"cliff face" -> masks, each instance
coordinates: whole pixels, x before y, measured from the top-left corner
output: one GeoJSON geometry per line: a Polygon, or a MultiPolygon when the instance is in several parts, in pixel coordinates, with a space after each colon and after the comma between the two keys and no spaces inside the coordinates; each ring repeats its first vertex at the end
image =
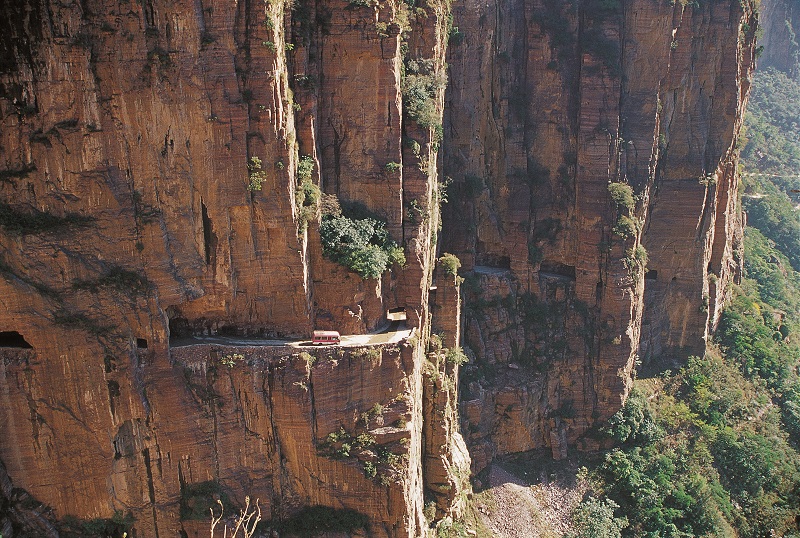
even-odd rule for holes
{"type": "Polygon", "coordinates": [[[797,32],[800,27],[800,4],[794,0],[763,0],[760,5],[759,25],[762,29],[763,36],[758,40],[762,53],[759,60],[759,66],[763,68],[773,67],[795,77],[800,73],[800,47],[797,40],[797,32]]]}
{"type": "Polygon", "coordinates": [[[370,0],[144,0],[140,2],[26,0],[0,3],[0,459],[0,529],[56,536],[54,520],[70,515],[88,519],[131,513],[139,537],[207,533],[203,503],[224,494],[240,505],[247,494],[260,499],[266,518],[288,520],[314,504],[363,514],[374,536],[425,536],[428,522],[461,511],[470,461],[458,429],[459,353],[448,353],[464,339],[472,359],[460,383],[475,470],[499,454],[549,446],[559,458],[571,443],[594,448],[593,429],[620,408],[638,355],[653,362],[700,347],[737,269],[736,140],[752,62],[756,19],[749,4],[719,0],[690,4],[635,0],[600,2],[537,0],[484,3],[430,1],[370,0]],[[348,210],[380,219],[407,259],[376,278],[365,278],[323,256],[316,187],[348,210]],[[298,348],[175,344],[179,338],[224,335],[272,337],[307,336],[314,327],[362,334],[382,326],[389,311],[404,311],[413,336],[399,344],[302,353],[298,348]],[[438,250],[457,253],[465,266],[463,317],[457,275],[434,268],[438,250]],[[446,53],[449,57],[449,95],[445,103],[446,53]],[[444,222],[438,205],[449,199],[444,222]]]}
{"type": "Polygon", "coordinates": [[[106,403],[107,430],[100,429],[86,410],[63,403],[40,407],[34,420],[26,402],[57,401],[37,367],[38,356],[4,366],[6,402],[11,403],[5,430],[15,440],[34,434],[34,454],[24,454],[24,444],[7,458],[15,485],[24,487],[63,513],[103,516],[107,506],[137,514],[136,530],[142,536],[175,535],[180,529],[192,536],[208,533],[208,510],[193,508],[210,504],[197,485],[212,483],[228,494],[235,505],[243,506],[246,494],[259,500],[267,519],[290,516],[298,507],[310,505],[344,507],[370,516],[374,536],[416,535],[423,524],[421,499],[413,494],[421,483],[419,410],[413,406],[422,399],[419,373],[415,371],[414,350],[410,345],[315,352],[316,357],[279,347],[196,345],[171,349],[169,362],[154,361],[142,369],[140,381],[147,391],[148,413],[136,412],[137,397],[128,393],[124,381],[130,374],[129,365],[120,365],[108,377],[120,380],[115,392],[99,386],[97,400],[106,403]],[[22,471],[42,464],[35,457],[52,461],[46,475],[30,476],[22,471]],[[70,432],[75,445],[65,453],[61,432],[70,432]],[[83,424],[87,432],[75,431],[72,422],[82,418],[83,424]],[[342,448],[349,439],[352,445],[350,452],[342,448]]]}
{"type": "Polygon", "coordinates": [[[450,83],[445,110],[444,173],[454,179],[445,216],[444,248],[460,256],[467,270],[464,339],[478,359],[466,372],[463,410],[476,469],[482,468],[494,455],[549,446],[557,458],[565,453],[567,442],[594,447],[592,430],[617,411],[627,392],[636,360],[668,362],[701,350],[708,329],[715,325],[728,282],[735,276],[741,231],[736,188],[736,143],[753,63],[756,17],[750,5],[724,1],[695,3],[642,1],[561,3],[544,0],[524,2],[463,3],[453,6],[459,32],[449,51],[450,83]]]}
{"type": "MultiPolygon", "coordinates": [[[[426,122],[408,114],[401,95],[403,65],[421,63],[432,81],[442,77],[449,10],[445,2],[419,3],[412,11],[404,2],[160,1],[129,2],[33,0],[0,4],[0,111],[0,345],[4,346],[0,372],[0,459],[4,463],[1,528],[56,530],[51,521],[69,514],[86,519],[131,513],[139,536],[207,533],[207,523],[190,521],[184,513],[198,491],[227,494],[239,505],[247,494],[260,499],[266,518],[287,519],[304,506],[320,505],[364,513],[375,536],[423,535],[424,459],[443,461],[437,480],[447,482],[469,462],[451,462],[449,442],[458,447],[457,421],[451,417],[447,444],[422,443],[422,425],[439,404],[423,395],[423,367],[429,329],[428,297],[439,217],[435,122],[441,118],[444,85],[425,87],[426,122]],[[403,247],[407,263],[369,280],[323,257],[319,233],[320,212],[303,191],[315,192],[302,179],[386,222],[389,237],[403,247]],[[416,336],[401,346],[299,356],[287,348],[174,347],[175,339],[201,335],[307,336],[313,328],[335,328],[344,333],[363,333],[385,323],[388,309],[404,310],[416,336]],[[30,512],[31,496],[50,508],[30,512]]],[[[455,371],[450,368],[445,395],[455,413],[455,371]]],[[[453,498],[439,501],[439,516],[458,509],[453,498]]]]}

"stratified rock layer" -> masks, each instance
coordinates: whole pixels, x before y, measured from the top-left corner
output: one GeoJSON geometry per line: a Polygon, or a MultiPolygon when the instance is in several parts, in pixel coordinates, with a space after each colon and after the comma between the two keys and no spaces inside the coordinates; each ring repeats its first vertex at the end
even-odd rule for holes
{"type": "Polygon", "coordinates": [[[703,348],[706,331],[715,325],[728,283],[738,269],[735,254],[741,233],[737,196],[735,147],[753,65],[756,18],[749,4],[725,1],[695,3],[634,0],[619,2],[556,2],[548,0],[478,3],[469,0],[453,7],[458,30],[449,49],[450,82],[445,109],[444,174],[453,178],[445,219],[444,248],[460,256],[467,271],[464,339],[478,357],[466,370],[464,412],[476,469],[482,468],[494,455],[551,446],[556,457],[563,457],[568,442],[596,448],[592,431],[618,409],[627,392],[635,361],[677,360],[703,348]],[[631,187],[630,208],[611,199],[610,182],[631,187]]]}
{"type": "Polygon", "coordinates": [[[318,505],[352,509],[371,517],[374,536],[417,535],[421,508],[403,495],[420,483],[420,421],[415,419],[413,406],[422,396],[412,346],[316,351],[314,356],[284,347],[227,347],[216,345],[194,345],[171,349],[169,361],[153,361],[137,372],[147,397],[128,393],[124,380],[131,374],[129,365],[116,365],[107,377],[123,383],[97,387],[106,406],[97,409],[112,435],[107,441],[98,429],[87,437],[76,431],[73,451],[64,455],[61,433],[74,427],[75,422],[89,428],[86,410],[67,402],[70,387],[41,393],[48,381],[35,354],[3,364],[5,399],[10,404],[47,400],[45,405],[35,406],[37,415],[29,418],[30,409],[10,408],[4,430],[12,438],[22,438],[35,428],[36,456],[55,462],[46,475],[27,476],[24,453],[7,457],[16,486],[22,486],[69,514],[104,515],[107,506],[138,514],[136,529],[145,536],[173,536],[181,529],[208,528],[208,521],[180,522],[193,485],[214,481],[241,507],[247,494],[258,500],[267,518],[287,516],[301,506],[318,505]],[[353,439],[362,433],[370,439],[361,452],[345,453],[323,443],[329,435],[342,429],[353,439]],[[140,418],[132,418],[131,405],[147,404],[148,413],[140,418]],[[366,460],[376,465],[372,477],[364,473],[366,460]],[[88,506],[86,491],[97,491],[92,504],[88,506]],[[71,496],[62,494],[67,483],[71,496]]]}
{"type": "MultiPolygon", "coordinates": [[[[27,0],[0,4],[0,292],[0,347],[24,341],[26,348],[4,349],[0,369],[0,460],[4,462],[2,507],[20,505],[5,489],[6,481],[52,508],[47,517],[111,518],[116,511],[133,514],[139,537],[207,532],[206,522],[189,522],[181,512],[193,487],[210,481],[240,504],[246,495],[259,498],[266,518],[284,519],[311,504],[366,514],[373,534],[384,536],[424,535],[422,459],[450,456],[445,447],[424,445],[422,372],[429,320],[427,301],[439,218],[435,130],[406,118],[401,93],[402,62],[424,59],[434,72],[443,71],[449,9],[445,2],[420,2],[412,12],[404,2],[179,0],[55,2],[27,0]],[[365,279],[325,258],[319,236],[320,208],[298,201],[299,163],[306,155],[315,163],[309,179],[325,192],[385,220],[390,237],[404,248],[407,262],[376,279],[365,279]],[[382,327],[388,309],[404,310],[416,336],[401,347],[307,355],[283,348],[175,348],[175,339],[207,335],[307,337],[315,327],[359,334],[382,327]],[[362,437],[352,455],[327,437],[343,428],[344,436],[362,437]],[[407,223],[410,202],[428,217],[407,223]],[[414,152],[402,147],[403,134],[415,140],[414,152]]],[[[0,519],[3,531],[36,528],[38,515],[10,508],[0,519]]],[[[428,94],[431,118],[441,118],[443,86],[428,94]]]]}
{"type": "Polygon", "coordinates": [[[688,5],[648,0],[613,2],[537,0],[455,4],[452,22],[448,2],[346,1],[144,0],[140,2],[24,0],[0,3],[0,395],[1,529],[50,535],[55,517],[106,518],[130,512],[141,537],[207,532],[204,521],[187,520],[194,488],[210,482],[240,503],[246,494],[259,498],[269,518],[286,519],[310,504],[362,512],[378,537],[426,535],[423,495],[436,503],[436,517],[459,514],[469,461],[457,429],[458,367],[428,339],[432,325],[450,348],[460,345],[458,279],[437,274],[437,294],[431,298],[441,203],[450,198],[441,242],[464,263],[464,338],[474,359],[461,378],[474,469],[483,467],[497,454],[548,446],[561,458],[569,445],[598,446],[591,432],[621,406],[638,355],[654,364],[701,347],[737,267],[736,141],[748,87],[756,21],[748,3],[717,0],[688,5]],[[367,280],[323,257],[319,207],[298,202],[298,167],[303,155],[314,161],[311,179],[323,192],[386,221],[390,237],[404,248],[406,265],[367,280]],[[282,347],[175,347],[175,338],[204,335],[306,336],[316,327],[360,334],[383,326],[388,310],[404,311],[414,335],[402,344],[308,354],[282,347]],[[628,184],[636,196],[629,207],[610,198],[608,182],[628,184]],[[448,115],[443,125],[445,55],[450,40],[448,115]],[[437,153],[445,149],[446,194],[437,153]]]}

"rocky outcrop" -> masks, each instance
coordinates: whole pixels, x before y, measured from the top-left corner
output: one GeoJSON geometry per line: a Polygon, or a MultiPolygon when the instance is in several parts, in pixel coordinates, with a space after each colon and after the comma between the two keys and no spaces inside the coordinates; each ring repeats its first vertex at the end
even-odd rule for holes
{"type": "MultiPolygon", "coordinates": [[[[8,416],[20,417],[4,429],[12,439],[22,438],[32,426],[37,429],[35,451],[6,458],[20,483],[43,499],[59,499],[65,483],[75,491],[97,490],[92,516],[102,516],[106,507],[136,514],[136,531],[145,536],[170,535],[208,528],[207,507],[213,505],[213,493],[225,492],[233,506],[242,506],[246,495],[259,500],[266,519],[285,519],[302,507],[319,505],[347,509],[369,516],[373,536],[417,535],[423,525],[421,500],[413,495],[421,480],[421,415],[413,406],[422,399],[420,377],[412,345],[394,346],[315,350],[314,356],[288,347],[268,346],[257,347],[200,345],[172,348],[169,361],[155,361],[137,373],[147,395],[148,415],[135,419],[127,408],[132,397],[123,383],[108,382],[104,413],[109,418],[107,443],[96,431],[90,433],[92,459],[79,466],[69,463],[59,451],[61,434],[82,417],[78,408],[69,409],[66,403],[38,407],[36,419],[27,419],[27,402],[36,402],[45,383],[35,356],[4,365],[4,378],[14,382],[3,385],[8,416]],[[24,458],[47,454],[62,464],[48,469],[48,475],[33,477],[26,475],[24,458]]],[[[75,495],[51,504],[68,514],[83,514],[87,508],[87,497],[75,495]]],[[[50,388],[47,400],[64,402],[64,396],[50,388]]],[[[112,374],[123,382],[127,366],[119,366],[112,374]]],[[[75,443],[88,444],[87,438],[75,432],[75,443]]],[[[81,457],[77,445],[72,457],[81,457]]]]}
{"type": "Polygon", "coordinates": [[[446,2],[349,2],[345,0],[240,2],[223,0],[122,2],[25,0],[0,5],[0,296],[0,345],[11,346],[0,370],[0,456],[14,485],[50,507],[55,518],[106,519],[130,513],[142,537],[200,532],[204,525],[185,520],[186,501],[198,488],[242,502],[244,494],[259,498],[267,516],[280,521],[313,504],[364,514],[376,536],[424,535],[422,461],[440,450],[422,442],[423,413],[422,368],[429,330],[428,294],[439,220],[438,150],[444,85],[432,83],[442,79],[449,9],[446,2]],[[210,335],[307,338],[313,328],[334,328],[346,333],[364,333],[385,324],[387,310],[404,310],[418,337],[400,350],[346,351],[340,357],[273,355],[267,348],[232,350],[202,349],[188,359],[174,339],[210,335]],[[320,207],[305,194],[318,188],[345,206],[385,221],[390,238],[403,248],[407,263],[368,280],[324,257],[319,235],[320,207]],[[424,65],[420,99],[426,115],[411,115],[403,97],[405,65],[424,65]]]}
{"type": "Polygon", "coordinates": [[[698,347],[714,324],[737,264],[736,143],[753,58],[754,12],[747,2],[574,1],[532,0],[484,4],[447,1],[355,0],[145,0],[138,2],[25,0],[0,4],[0,427],[2,528],[49,531],[65,515],[132,526],[142,536],[206,533],[204,507],[215,495],[239,503],[250,493],[277,525],[316,505],[365,517],[376,536],[425,536],[430,521],[462,510],[469,462],[459,430],[457,405],[461,334],[471,359],[459,381],[475,470],[498,454],[548,446],[561,458],[569,446],[596,447],[595,428],[620,407],[637,359],[675,356],[698,347]],[[325,257],[320,235],[322,206],[336,202],[352,215],[366,215],[384,222],[390,239],[401,246],[407,262],[367,279],[325,257]],[[306,337],[316,327],[363,334],[386,323],[388,310],[405,316],[415,335],[402,344],[309,353],[281,347],[176,346],[179,338],[210,336],[306,337]],[[456,253],[464,264],[464,332],[460,330],[459,276],[435,268],[438,249],[456,253]],[[447,49],[450,83],[444,122],[447,49]]]}
{"type": "Polygon", "coordinates": [[[759,45],[760,52],[759,67],[764,68],[772,67],[795,77],[800,73],[800,47],[797,40],[797,32],[800,27],[800,4],[793,0],[762,0],[759,7],[759,26],[762,30],[759,45]]]}
{"type": "Polygon", "coordinates": [[[458,29],[449,52],[450,78],[445,118],[444,173],[453,178],[445,219],[444,247],[464,261],[467,283],[465,339],[477,358],[465,371],[464,418],[477,470],[495,455],[549,446],[557,458],[563,456],[568,444],[597,448],[594,429],[618,410],[627,392],[636,361],[672,360],[701,349],[708,329],[715,325],[728,283],[738,269],[736,253],[741,235],[735,176],[736,144],[753,63],[756,16],[750,3],[721,1],[697,3],[640,1],[563,3],[542,1],[480,4],[468,1],[453,7],[458,29]]]}
{"type": "Polygon", "coordinates": [[[460,431],[458,407],[458,385],[459,363],[452,359],[453,355],[448,355],[448,350],[436,350],[429,353],[429,362],[425,364],[424,371],[423,395],[424,415],[435,419],[425,421],[423,425],[423,435],[426,455],[423,464],[423,470],[426,487],[426,508],[435,505],[435,512],[426,510],[426,514],[436,513],[436,519],[446,516],[460,517],[464,514],[467,502],[465,494],[470,490],[470,456],[460,431]]]}
{"type": "Polygon", "coordinates": [[[460,277],[452,273],[453,267],[445,269],[441,258],[435,272],[437,285],[435,289],[431,289],[432,331],[431,344],[427,361],[423,367],[423,394],[424,416],[434,418],[423,423],[423,435],[426,456],[423,465],[426,488],[426,507],[435,506],[436,510],[425,510],[429,515],[431,511],[440,516],[463,516],[466,506],[465,494],[470,491],[470,456],[460,431],[459,400],[459,379],[460,367],[467,358],[460,347],[460,277]]]}

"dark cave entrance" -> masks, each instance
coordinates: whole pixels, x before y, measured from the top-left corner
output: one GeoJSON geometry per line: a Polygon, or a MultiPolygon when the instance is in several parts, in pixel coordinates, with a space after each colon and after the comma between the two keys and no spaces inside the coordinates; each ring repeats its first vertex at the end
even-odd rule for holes
{"type": "Polygon", "coordinates": [[[27,349],[31,349],[33,348],[18,331],[0,331],[0,347],[8,348],[27,349]]]}

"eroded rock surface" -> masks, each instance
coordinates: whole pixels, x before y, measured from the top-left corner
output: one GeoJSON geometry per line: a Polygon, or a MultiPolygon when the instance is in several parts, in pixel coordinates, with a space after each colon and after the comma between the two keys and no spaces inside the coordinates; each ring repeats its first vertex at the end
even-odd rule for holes
{"type": "MultiPolygon", "coordinates": [[[[85,520],[131,513],[140,537],[200,533],[205,523],[189,521],[185,515],[187,493],[209,482],[241,504],[245,494],[260,498],[266,519],[286,519],[308,505],[353,510],[367,517],[376,536],[424,535],[422,460],[428,456],[421,436],[423,416],[422,368],[429,330],[428,295],[439,219],[436,126],[441,120],[444,85],[425,87],[426,122],[408,117],[401,94],[403,64],[423,62],[433,81],[443,71],[449,9],[445,2],[419,2],[412,11],[404,2],[167,0],[59,2],[28,0],[1,3],[0,133],[0,336],[13,333],[0,366],[0,457],[14,486],[51,508],[50,519],[72,515],[85,520]],[[319,236],[320,207],[305,196],[303,180],[385,222],[390,238],[402,247],[407,263],[370,280],[325,258],[319,236]],[[307,357],[278,348],[174,348],[169,338],[211,335],[308,338],[315,327],[358,335],[384,326],[388,309],[404,311],[417,336],[401,347],[343,351],[336,358],[312,349],[307,357]],[[327,438],[343,429],[338,442],[327,438]]],[[[17,512],[0,523],[21,530],[17,512]]]]}
{"type": "Polygon", "coordinates": [[[460,256],[467,272],[464,339],[478,359],[466,369],[464,419],[476,469],[483,468],[494,455],[550,446],[555,457],[563,457],[568,443],[597,448],[593,430],[618,409],[627,392],[636,361],[670,361],[702,349],[707,331],[715,326],[728,284],[740,269],[741,222],[737,205],[736,145],[753,65],[756,16],[750,3],[721,1],[697,3],[640,1],[608,2],[555,2],[547,0],[479,3],[470,0],[453,5],[459,32],[449,51],[450,80],[445,111],[444,173],[453,179],[445,219],[444,248],[460,256]],[[615,199],[609,189],[629,189],[629,200],[615,199]]]}
{"type": "Polygon", "coordinates": [[[71,515],[87,520],[131,513],[140,537],[206,533],[205,522],[189,518],[199,491],[225,491],[235,501],[258,496],[268,518],[285,519],[314,504],[363,513],[375,536],[422,536],[428,532],[422,505],[433,503],[436,518],[460,513],[470,459],[458,430],[459,367],[430,340],[431,326],[451,349],[464,342],[472,360],[461,377],[461,407],[474,470],[483,468],[498,454],[549,446],[561,458],[571,446],[598,447],[593,431],[619,408],[638,357],[653,362],[700,347],[736,274],[739,237],[735,148],[752,65],[756,18],[749,3],[718,0],[687,5],[649,0],[613,2],[535,0],[481,3],[449,2],[347,1],[144,0],[140,2],[24,0],[0,3],[0,454],[1,531],[51,533],[54,520],[71,515]],[[322,256],[319,206],[305,202],[299,168],[309,158],[314,166],[306,179],[346,207],[379,217],[407,259],[378,278],[366,279],[322,256]],[[314,327],[359,334],[384,326],[388,311],[403,311],[415,335],[400,345],[306,352],[282,347],[174,347],[174,338],[207,335],[307,337],[314,327]],[[457,278],[437,273],[432,297],[435,260],[446,250],[462,258],[465,300],[462,332],[457,278]],[[608,182],[631,186],[631,203],[612,201],[608,182]],[[447,48],[449,95],[445,103],[447,48]]]}

